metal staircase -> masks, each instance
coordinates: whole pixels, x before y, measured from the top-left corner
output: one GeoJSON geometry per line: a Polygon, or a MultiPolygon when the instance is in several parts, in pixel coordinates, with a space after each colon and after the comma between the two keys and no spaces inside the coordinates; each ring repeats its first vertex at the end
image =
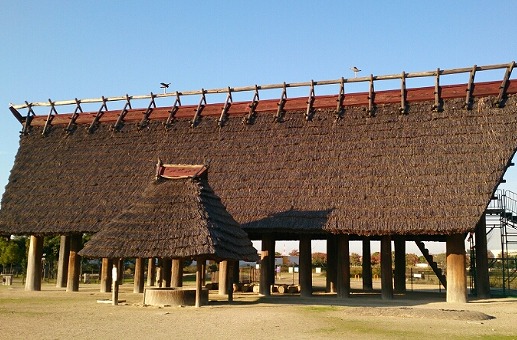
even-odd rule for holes
{"type": "Polygon", "coordinates": [[[501,253],[499,258],[489,262],[491,266],[500,266],[502,274],[502,284],[503,294],[506,295],[511,288],[512,282],[517,279],[517,256],[512,256],[512,252],[516,252],[517,246],[517,194],[511,191],[497,189],[485,212],[486,217],[487,239],[496,236],[499,232],[501,249],[501,253]]]}
{"type": "Polygon", "coordinates": [[[429,251],[425,246],[424,242],[420,241],[421,240],[416,240],[415,242],[418,247],[437,277],[445,289],[447,287],[446,278],[442,271],[442,269],[438,267],[438,263],[434,261],[433,257],[429,252],[429,251]]]}

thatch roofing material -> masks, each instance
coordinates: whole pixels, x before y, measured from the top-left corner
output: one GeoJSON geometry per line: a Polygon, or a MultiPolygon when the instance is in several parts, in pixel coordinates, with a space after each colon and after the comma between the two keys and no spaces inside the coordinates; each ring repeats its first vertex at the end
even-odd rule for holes
{"type": "Polygon", "coordinates": [[[167,165],[160,170],[169,169],[169,175],[179,173],[183,175],[170,180],[162,176],[148,185],[143,194],[126,207],[121,214],[103,225],[101,231],[95,234],[80,253],[84,256],[113,258],[120,257],[164,257],[173,258],[202,257],[222,260],[227,259],[253,261],[257,260],[257,253],[250,240],[240,226],[227,211],[208,183],[206,172],[201,176],[198,171],[207,169],[203,166],[190,167],[190,175],[186,174],[184,166],[175,168],[167,165]]]}
{"type": "Polygon", "coordinates": [[[201,159],[211,160],[210,183],[234,218],[247,226],[247,232],[268,229],[276,231],[320,232],[325,231],[363,235],[404,234],[442,235],[468,231],[475,227],[517,146],[517,98],[510,95],[504,109],[491,106],[494,98],[478,98],[470,111],[463,108],[464,99],[445,100],[443,112],[432,112],[432,102],[412,103],[406,115],[400,115],[398,104],[378,105],[375,117],[369,117],[362,107],[348,107],[343,118],[337,121],[333,110],[317,110],[312,121],[305,121],[304,112],[287,111],[283,123],[273,123],[273,113],[260,113],[253,125],[242,125],[242,117],[230,117],[223,128],[219,128],[215,117],[203,117],[197,128],[190,128],[190,119],[177,119],[169,131],[158,121],[152,121],[147,128],[139,130],[136,123],[126,123],[120,132],[113,131],[105,123],[90,135],[83,125],[66,138],[62,127],[53,127],[46,137],[41,137],[41,127],[34,127],[31,134],[21,137],[20,148],[2,202],[0,213],[0,229],[13,234],[44,234],[98,231],[100,225],[119,213],[144,190],[148,181],[147,170],[159,156],[181,163],[195,163],[201,159]],[[297,216],[287,225],[271,216],[295,211],[297,216]],[[315,212],[322,212],[314,224],[315,212]]]}

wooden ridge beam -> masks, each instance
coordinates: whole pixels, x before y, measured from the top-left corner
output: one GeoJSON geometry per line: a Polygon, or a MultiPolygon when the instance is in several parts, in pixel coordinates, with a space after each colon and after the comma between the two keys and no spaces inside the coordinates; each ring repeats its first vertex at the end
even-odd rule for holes
{"type": "MultiPolygon", "coordinates": [[[[234,102],[227,110],[227,116],[243,116],[247,118],[257,113],[277,113],[279,100],[259,100],[257,92],[251,102],[234,102]]],[[[173,106],[153,108],[152,120],[164,121],[169,120],[172,112],[174,112],[173,119],[188,118],[193,119],[198,105],[179,105],[177,101],[173,106]]],[[[92,119],[98,117],[97,123],[115,123],[120,115],[120,110],[104,111],[100,110],[103,114],[99,117],[99,112],[84,112],[76,117],[75,124],[80,125],[92,123],[92,119]]],[[[435,102],[435,86],[406,89],[406,103],[428,101],[435,102]]],[[[477,83],[472,91],[472,97],[499,96],[501,81],[488,82],[477,83]]],[[[401,89],[375,92],[375,105],[401,103],[401,89]]],[[[440,86],[440,99],[465,98],[466,83],[457,85],[440,86]]],[[[339,95],[323,95],[314,97],[314,101],[312,106],[314,110],[323,109],[336,109],[336,101],[339,107],[339,95]]],[[[343,107],[368,106],[370,102],[368,92],[343,95],[343,107]]],[[[284,111],[307,111],[307,96],[298,98],[285,98],[284,111]]],[[[225,104],[219,103],[203,105],[201,98],[203,116],[210,117],[220,117],[225,104]]],[[[146,109],[128,109],[124,121],[129,122],[140,121],[146,109]]],[[[53,118],[52,125],[64,125],[69,123],[73,114],[61,113],[53,118]]],[[[517,80],[508,80],[505,94],[517,94],[517,80]]],[[[32,116],[30,126],[44,126],[47,116],[32,116]]]]}

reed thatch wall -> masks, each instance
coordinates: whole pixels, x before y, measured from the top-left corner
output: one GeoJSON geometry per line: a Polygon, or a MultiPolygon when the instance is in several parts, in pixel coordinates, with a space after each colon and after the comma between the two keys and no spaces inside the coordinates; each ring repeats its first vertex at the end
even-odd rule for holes
{"type": "Polygon", "coordinates": [[[172,129],[166,130],[161,122],[155,121],[139,132],[135,123],[127,123],[120,132],[113,131],[104,123],[92,134],[87,133],[86,126],[80,126],[67,138],[62,126],[54,126],[46,138],[41,135],[41,128],[33,128],[31,134],[21,137],[20,147],[0,209],[0,228],[6,234],[96,232],[100,225],[119,213],[149,184],[148,174],[159,156],[164,162],[198,164],[210,160],[210,183],[234,218],[250,232],[268,228],[280,232],[329,232],[362,235],[403,234],[408,235],[441,235],[468,231],[475,227],[517,147],[517,98],[510,95],[504,109],[492,107],[490,98],[477,99],[470,111],[463,108],[463,99],[445,100],[443,112],[433,112],[431,102],[411,103],[408,114],[399,114],[398,105],[392,104],[377,107],[376,116],[370,118],[363,107],[347,108],[344,118],[336,120],[333,110],[316,112],[313,121],[306,121],[303,112],[287,112],[283,122],[273,122],[273,114],[260,114],[253,125],[243,125],[241,117],[231,117],[224,127],[218,128],[216,118],[203,117],[198,127],[192,128],[188,119],[177,120],[172,129]]]}

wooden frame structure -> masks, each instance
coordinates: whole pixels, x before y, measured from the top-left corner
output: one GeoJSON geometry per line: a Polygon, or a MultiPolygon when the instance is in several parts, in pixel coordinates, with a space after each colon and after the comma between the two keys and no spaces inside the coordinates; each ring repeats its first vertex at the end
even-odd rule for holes
{"type": "MultiPolygon", "coordinates": [[[[152,146],[145,150],[145,159],[153,151],[165,151],[187,158],[192,150],[204,141],[199,135],[212,133],[213,129],[202,122],[206,116],[207,121],[215,121],[222,132],[227,126],[230,131],[236,131],[244,135],[252,131],[259,135],[265,146],[272,139],[279,145],[287,133],[281,131],[283,124],[292,130],[301,129],[310,124],[312,135],[302,131],[303,138],[309,139],[309,143],[297,136],[297,143],[304,145],[312,154],[307,152],[298,154],[296,161],[307,158],[312,166],[318,165],[315,160],[324,163],[324,159],[313,146],[315,133],[320,133],[321,139],[328,142],[332,146],[329,150],[335,159],[343,159],[341,144],[327,140],[331,125],[328,119],[328,114],[332,115],[341,129],[334,135],[353,146],[354,139],[346,139],[350,134],[362,128],[363,136],[371,132],[362,145],[371,144],[372,157],[382,157],[383,153],[375,152],[382,145],[371,142],[384,138],[387,134],[378,134],[379,129],[367,130],[365,120],[379,125],[397,122],[405,141],[414,137],[406,124],[406,120],[414,117],[413,112],[425,113],[428,120],[418,121],[421,117],[417,115],[415,122],[416,130],[427,127],[436,120],[438,124],[448,118],[444,108],[444,101],[451,103],[452,111],[467,110],[464,116],[471,119],[455,141],[461,147],[460,141],[465,141],[468,128],[477,127],[479,122],[485,123],[485,117],[478,111],[491,110],[491,119],[496,108],[503,108],[509,97],[517,92],[517,82],[509,79],[516,62],[509,64],[490,65],[448,70],[437,70],[428,72],[410,73],[382,76],[371,75],[367,77],[298,83],[288,83],[219,89],[153,94],[141,96],[103,97],[99,99],[76,99],[68,101],[51,101],[11,105],[10,110],[23,126],[23,138],[28,139],[24,150],[30,150],[30,145],[37,145],[31,131],[38,131],[49,140],[57,138],[56,127],[65,126],[65,131],[72,151],[75,143],[80,144],[80,138],[90,138],[76,129],[76,125],[85,125],[90,135],[101,134],[107,135],[106,124],[110,127],[109,134],[119,140],[123,139],[115,132],[128,128],[128,135],[134,136],[136,142],[148,143],[152,146]],[[187,133],[192,140],[182,141],[185,152],[171,149],[169,143],[178,136],[173,133],[168,141],[147,133],[143,139],[142,126],[157,129],[164,125],[166,129],[179,129],[185,127],[185,121],[189,128],[187,133]],[[506,69],[503,81],[474,83],[474,79],[479,71],[506,69]],[[439,81],[443,75],[469,73],[469,80],[467,84],[441,86],[439,81]],[[406,84],[407,78],[434,77],[436,85],[423,88],[407,88],[406,84]],[[376,91],[374,84],[378,81],[399,79],[401,83],[400,89],[383,91],[376,91]],[[366,82],[369,87],[368,92],[360,93],[345,93],[345,83],[366,82]],[[339,92],[335,95],[316,96],[316,87],[321,85],[339,85],[339,92]],[[282,94],[280,100],[260,100],[259,95],[261,90],[282,89],[282,94]],[[287,96],[287,89],[296,87],[309,87],[309,96],[301,98],[291,98],[287,96]],[[233,92],[253,92],[252,102],[234,102],[232,96],[233,92]],[[226,102],[211,104],[207,103],[207,95],[227,93],[226,102]],[[182,105],[181,96],[199,95],[200,99],[198,105],[182,105]],[[265,112],[273,114],[273,125],[261,129],[258,123],[266,120],[259,114],[265,112]],[[155,99],[170,97],[174,99],[173,105],[168,107],[157,107],[155,99]],[[122,100],[124,104],[123,110],[108,110],[107,103],[122,100]],[[82,104],[101,103],[99,110],[92,112],[84,112],[82,104]],[[136,109],[132,103],[137,100],[151,100],[145,109],[136,109]],[[48,115],[36,115],[33,108],[43,106],[51,108],[48,115]],[[76,105],[72,113],[58,113],[58,106],[76,105]],[[345,132],[348,127],[341,123],[350,115],[354,126],[345,132]],[[478,116],[472,109],[477,98],[478,116]],[[314,119],[320,113],[325,115],[318,124],[318,119],[314,119]],[[237,127],[235,117],[242,117],[237,127]],[[25,116],[20,113],[22,109],[28,110],[25,116]],[[295,119],[286,115],[299,114],[295,119]],[[486,107],[485,100],[492,100],[486,107]],[[307,125],[300,123],[300,116],[307,125]],[[153,143],[160,150],[153,150],[153,143]],[[395,112],[395,117],[386,118],[395,112]],[[460,107],[456,108],[459,100],[460,107]],[[367,112],[367,117],[362,116],[367,112]]],[[[349,295],[349,283],[346,278],[347,260],[339,255],[346,251],[350,239],[362,239],[364,248],[368,250],[370,239],[382,240],[384,257],[383,275],[384,279],[382,296],[389,300],[393,295],[391,265],[388,260],[391,244],[390,235],[369,230],[354,234],[352,229],[346,229],[340,225],[344,221],[336,219],[330,227],[321,225],[305,230],[303,235],[286,227],[280,231],[262,230],[249,223],[245,226],[253,239],[262,239],[264,262],[261,292],[266,296],[269,291],[268,287],[272,284],[268,255],[274,253],[274,240],[295,235],[303,242],[303,251],[304,265],[301,274],[303,278],[302,295],[307,296],[311,295],[311,283],[308,275],[307,256],[310,252],[310,238],[329,238],[331,233],[339,234],[329,244],[329,252],[338,254],[334,266],[335,272],[331,276],[334,281],[328,283],[343,299],[349,295]]],[[[239,181],[234,178],[227,181],[222,169],[226,170],[226,151],[231,150],[235,159],[253,161],[242,149],[253,148],[257,141],[242,140],[232,143],[234,137],[226,134],[227,141],[223,138],[211,139],[212,147],[217,148],[220,169],[214,172],[215,183],[229,185],[239,181]],[[232,149],[228,149],[233,145],[239,145],[232,149]]],[[[438,229],[430,236],[436,240],[447,240],[448,251],[451,255],[451,260],[449,277],[462,276],[461,244],[457,229],[438,229]],[[438,235],[440,230],[447,232],[438,235]]],[[[335,214],[331,205],[319,207],[316,211],[297,211],[284,205],[276,212],[279,216],[279,220],[288,219],[291,214],[306,214],[309,220],[331,219],[335,214]]],[[[307,176],[307,170],[306,166],[302,171],[294,172],[299,181],[304,183],[314,193],[318,193],[318,188],[303,180],[321,173],[313,172],[307,176]]],[[[339,178],[333,188],[340,188],[343,179],[338,176],[347,168],[332,170],[322,169],[322,173],[329,173],[327,177],[320,175],[320,179],[339,178]]],[[[453,289],[455,293],[450,295],[454,301],[461,302],[465,287],[460,279],[456,285],[447,285],[447,289],[453,289]]],[[[502,157],[506,159],[509,152],[515,149],[515,145],[508,137],[507,145],[500,144],[505,147],[502,157]]],[[[406,145],[407,149],[416,153],[422,151],[420,138],[415,138],[419,143],[406,145]]],[[[499,113],[497,127],[514,123],[499,113]]],[[[90,149],[90,156],[105,150],[105,145],[101,143],[90,149]]],[[[371,289],[371,269],[368,283],[368,269],[365,265],[366,279],[364,283],[366,289],[371,289]]],[[[400,180],[400,173],[404,171],[399,165],[390,180],[400,180]]],[[[266,226],[269,220],[275,220],[275,216],[269,216],[258,222],[266,226]]],[[[396,269],[397,291],[401,290],[399,269],[396,269]]],[[[509,163],[493,171],[494,174],[504,173],[509,163]]],[[[361,197],[354,197],[355,200],[362,199],[367,203],[372,199],[366,193],[361,197]]],[[[143,152],[134,149],[135,159],[141,161],[143,152]]],[[[435,123],[443,135],[451,124],[440,126],[435,123]]],[[[416,135],[432,142],[434,137],[424,134],[416,135]]],[[[60,159],[52,159],[50,166],[60,166],[60,159]]],[[[371,174],[373,184],[379,171],[372,169],[371,174]]],[[[219,188],[224,195],[232,196],[223,185],[219,188]]],[[[390,147],[394,150],[401,145],[398,140],[390,147]]],[[[480,139],[479,143],[493,143],[491,139],[480,139]]],[[[290,172],[280,167],[271,172],[290,172]]],[[[483,194],[489,195],[491,188],[483,188],[483,194]]],[[[77,259],[74,253],[68,261],[73,262],[77,259]]],[[[388,135],[387,139],[395,140],[397,136],[388,135]]],[[[287,145],[286,150],[294,151],[292,145],[287,145]]],[[[242,188],[234,187],[235,192],[243,192],[242,188]]],[[[490,181],[495,183],[500,179],[491,177],[490,181]]],[[[459,228],[463,231],[471,226],[464,226],[459,228]]],[[[335,167],[341,166],[345,162],[340,161],[335,167]]],[[[411,234],[406,234],[406,240],[411,239],[411,234]]],[[[75,283],[68,282],[74,290],[75,283]]],[[[513,114],[513,106],[507,110],[513,114]]],[[[311,208],[309,204],[302,207],[306,209],[311,208]]],[[[449,140],[441,142],[448,146],[449,140]]],[[[76,165],[76,170],[81,169],[81,165],[76,165]]],[[[268,160],[261,160],[262,164],[266,164],[268,160]]],[[[266,153],[273,149],[264,148],[266,153]]],[[[452,119],[459,119],[456,113],[452,119]]],[[[391,131],[388,126],[383,131],[391,131]]],[[[36,249],[38,240],[34,240],[36,249]]],[[[477,135],[483,134],[476,130],[477,135]]],[[[238,173],[234,168],[233,174],[238,173]]],[[[429,175],[430,171],[422,174],[429,175]]],[[[296,198],[289,198],[294,202],[296,198]]],[[[37,258],[37,251],[33,257],[37,258]]]]}

